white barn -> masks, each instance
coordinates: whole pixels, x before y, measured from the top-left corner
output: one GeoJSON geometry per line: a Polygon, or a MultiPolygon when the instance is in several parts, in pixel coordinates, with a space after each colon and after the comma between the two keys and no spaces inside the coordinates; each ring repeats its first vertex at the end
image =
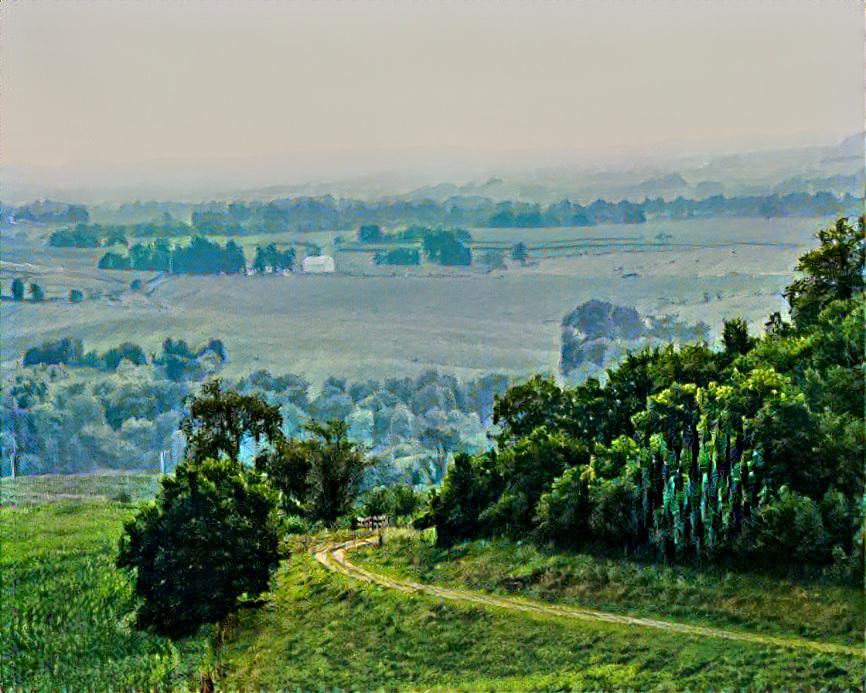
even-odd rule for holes
{"type": "Polygon", "coordinates": [[[335,272],[335,263],[333,258],[329,256],[309,256],[303,259],[302,268],[304,273],[331,273],[335,272]]]}

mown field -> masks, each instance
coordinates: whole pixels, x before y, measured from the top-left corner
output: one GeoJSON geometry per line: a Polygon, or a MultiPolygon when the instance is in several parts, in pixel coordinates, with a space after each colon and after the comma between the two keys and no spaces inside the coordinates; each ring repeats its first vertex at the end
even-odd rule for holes
{"type": "MultiPolygon", "coordinates": [[[[754,220],[724,219],[650,223],[625,229],[650,244],[640,248],[592,248],[584,255],[555,256],[487,273],[477,267],[467,270],[426,265],[416,269],[388,268],[377,275],[173,277],[157,281],[144,292],[130,292],[127,285],[136,273],[94,270],[98,250],[45,249],[44,238],[4,238],[2,280],[7,294],[10,277],[23,273],[46,285],[49,297],[61,297],[86,282],[109,286],[119,295],[74,305],[61,301],[39,305],[2,303],[0,317],[5,325],[1,359],[6,369],[32,344],[68,335],[83,339],[87,347],[104,350],[129,339],[153,351],[166,336],[182,337],[195,344],[217,336],[227,345],[230,357],[226,372],[232,378],[259,368],[300,373],[315,383],[331,374],[356,379],[417,373],[431,367],[473,377],[488,371],[521,375],[539,371],[557,371],[561,317],[579,303],[594,297],[635,306],[647,314],[673,313],[689,321],[704,320],[716,331],[723,316],[744,315],[757,329],[766,317],[767,304],[783,306],[779,293],[788,282],[797,257],[824,220],[792,219],[754,220]],[[658,245],[658,234],[664,234],[669,245],[658,245]]],[[[478,241],[546,243],[556,240],[623,235],[623,226],[585,229],[487,229],[473,232],[478,241]]],[[[364,255],[354,259],[375,270],[364,255]]],[[[328,234],[294,234],[307,239],[328,234]]]]}

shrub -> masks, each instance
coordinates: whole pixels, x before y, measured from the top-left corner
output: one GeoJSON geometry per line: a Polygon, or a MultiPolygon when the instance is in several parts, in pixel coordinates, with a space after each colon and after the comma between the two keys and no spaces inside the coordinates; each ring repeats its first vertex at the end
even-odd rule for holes
{"type": "Polygon", "coordinates": [[[134,573],[136,594],[140,600],[136,615],[137,627],[174,638],[193,635],[202,625],[220,623],[236,608],[238,598],[245,593],[254,596],[268,588],[271,571],[279,561],[275,499],[272,491],[232,460],[181,463],[174,477],[165,477],[157,500],[141,509],[135,517],[124,525],[117,565],[134,573]]]}
{"type": "Polygon", "coordinates": [[[828,539],[818,504],[810,498],[801,495],[784,486],[779,491],[775,498],[761,508],[757,518],[755,548],[759,556],[769,559],[787,562],[823,562],[829,559],[828,539]]]}
{"type": "Polygon", "coordinates": [[[584,543],[588,538],[590,508],[586,484],[581,478],[581,468],[570,468],[552,483],[551,489],[540,498],[536,510],[536,520],[540,536],[561,546],[577,547],[584,543]]]}

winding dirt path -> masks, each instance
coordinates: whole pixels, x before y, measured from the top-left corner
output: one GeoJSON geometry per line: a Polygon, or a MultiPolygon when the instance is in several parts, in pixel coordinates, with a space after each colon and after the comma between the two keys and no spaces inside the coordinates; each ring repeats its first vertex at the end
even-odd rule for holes
{"type": "Polygon", "coordinates": [[[314,551],[315,559],[328,569],[359,581],[378,585],[409,594],[424,594],[463,603],[527,613],[586,621],[611,623],[659,630],[704,638],[709,637],[783,648],[848,655],[860,658],[864,657],[864,649],[860,648],[793,637],[763,635],[626,615],[587,609],[564,606],[517,597],[492,595],[474,591],[432,585],[401,578],[395,578],[367,570],[352,563],[347,559],[346,552],[368,545],[375,545],[375,539],[367,537],[346,542],[329,544],[314,551]]]}

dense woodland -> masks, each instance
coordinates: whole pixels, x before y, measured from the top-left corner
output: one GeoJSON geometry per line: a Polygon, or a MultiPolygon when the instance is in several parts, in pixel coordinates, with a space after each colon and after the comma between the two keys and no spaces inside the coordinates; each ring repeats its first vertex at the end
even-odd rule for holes
{"type": "Polygon", "coordinates": [[[465,539],[494,536],[531,538],[565,547],[593,547],[657,558],[730,558],[790,565],[835,562],[856,574],[862,571],[864,530],[863,471],[864,427],[864,220],[853,225],[844,218],[817,235],[821,245],[800,258],[797,277],[786,290],[791,320],[770,314],[764,336],[750,336],[745,323],[735,319],[724,324],[724,348],[717,351],[703,345],[655,347],[629,355],[622,364],[610,370],[604,386],[594,379],[570,389],[540,377],[514,387],[496,402],[493,419],[499,428],[495,447],[479,455],[458,454],[422,523],[436,526],[437,541],[445,547],[465,539]]]}
{"type": "MultiPolygon", "coordinates": [[[[194,348],[181,339],[166,339],[158,352],[148,353],[137,344],[125,343],[101,353],[86,349],[78,339],[66,338],[32,347],[23,354],[21,367],[8,377],[3,391],[2,472],[9,474],[14,463],[18,474],[94,471],[100,469],[156,469],[161,451],[167,451],[171,466],[183,456],[183,441],[177,437],[179,423],[188,411],[188,398],[200,390],[202,382],[217,375],[230,354],[218,338],[194,348]]],[[[492,418],[494,397],[507,389],[508,378],[491,374],[467,382],[431,370],[418,376],[355,383],[331,377],[315,390],[305,378],[294,374],[274,375],[262,369],[226,385],[245,395],[256,395],[280,411],[282,433],[288,437],[302,435],[309,420],[346,422],[348,435],[379,461],[367,476],[369,484],[397,481],[423,485],[440,481],[448,461],[455,450],[481,451],[487,444],[485,432],[492,418]]],[[[244,446],[244,456],[250,460],[255,453],[254,447],[244,446]]]]}

